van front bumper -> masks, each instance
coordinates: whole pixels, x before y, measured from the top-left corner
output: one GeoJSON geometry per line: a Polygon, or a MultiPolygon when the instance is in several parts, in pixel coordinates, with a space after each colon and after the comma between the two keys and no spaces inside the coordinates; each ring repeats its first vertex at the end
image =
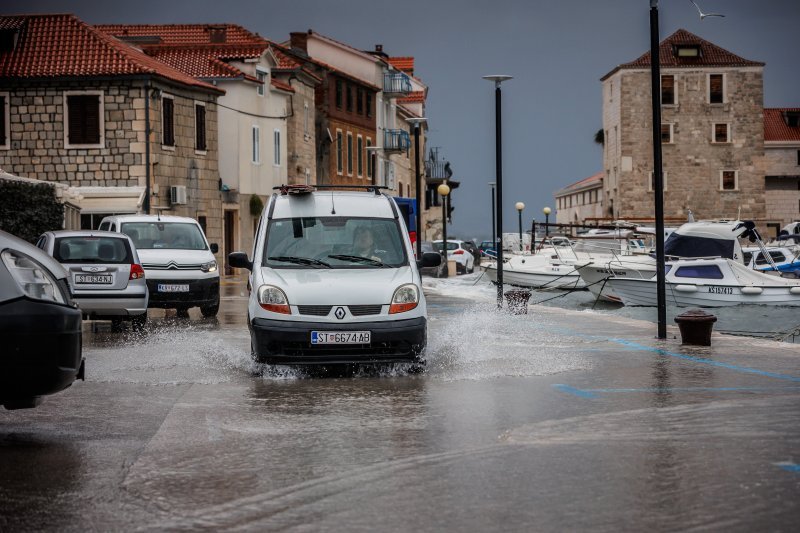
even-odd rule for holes
{"type": "Polygon", "coordinates": [[[411,319],[390,321],[337,324],[326,322],[301,322],[255,318],[249,324],[255,360],[272,364],[301,364],[394,363],[402,362],[413,363],[421,362],[421,356],[426,344],[426,318],[420,317],[411,319]],[[370,345],[321,345],[311,344],[311,331],[371,331],[371,341],[370,345]]]}

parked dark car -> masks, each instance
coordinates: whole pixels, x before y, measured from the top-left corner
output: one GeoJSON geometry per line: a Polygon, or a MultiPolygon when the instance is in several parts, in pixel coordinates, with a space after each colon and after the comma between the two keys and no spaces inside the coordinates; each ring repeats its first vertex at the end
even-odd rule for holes
{"type": "Polygon", "coordinates": [[[478,247],[475,243],[475,241],[463,241],[463,247],[471,253],[475,259],[474,266],[479,266],[481,259],[481,253],[478,247]]]}
{"type": "Polygon", "coordinates": [[[71,299],[66,272],[60,264],[40,249],[10,234],[0,231],[0,337],[4,341],[0,359],[0,404],[7,409],[33,408],[40,403],[43,396],[55,393],[67,388],[77,379],[84,379],[84,361],[82,354],[81,312],[71,299]]]}
{"type": "MultiPolygon", "coordinates": [[[[438,278],[438,277],[442,277],[446,262],[442,261],[437,267],[424,267],[419,269],[421,275],[427,275],[438,278]]],[[[421,244],[423,254],[429,252],[441,254],[440,248],[430,241],[423,241],[421,244]]]]}

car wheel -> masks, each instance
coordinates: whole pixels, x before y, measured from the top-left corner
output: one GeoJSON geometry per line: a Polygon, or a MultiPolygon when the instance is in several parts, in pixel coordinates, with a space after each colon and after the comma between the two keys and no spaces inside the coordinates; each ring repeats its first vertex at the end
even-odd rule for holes
{"type": "Polygon", "coordinates": [[[474,262],[472,267],[468,268],[467,273],[471,273],[470,274],[474,272],[474,262]]]}
{"type": "Polygon", "coordinates": [[[139,315],[132,316],[131,323],[132,329],[135,331],[143,331],[147,323],[147,314],[146,312],[139,315]]]}
{"type": "Polygon", "coordinates": [[[203,317],[209,318],[214,317],[218,314],[219,308],[219,300],[217,302],[211,305],[201,307],[201,312],[203,317]]]}

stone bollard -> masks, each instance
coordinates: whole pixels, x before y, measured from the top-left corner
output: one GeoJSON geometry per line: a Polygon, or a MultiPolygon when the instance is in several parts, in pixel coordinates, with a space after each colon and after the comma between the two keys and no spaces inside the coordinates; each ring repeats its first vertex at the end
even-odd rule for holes
{"type": "Polygon", "coordinates": [[[682,340],[682,344],[688,345],[711,346],[711,336],[713,325],[717,320],[717,317],[700,309],[691,309],[675,317],[674,320],[678,324],[682,340]]]}
{"type": "Polygon", "coordinates": [[[508,309],[512,314],[527,314],[528,306],[528,301],[531,295],[532,294],[528,291],[516,289],[515,290],[511,290],[504,293],[506,298],[508,309]]]}

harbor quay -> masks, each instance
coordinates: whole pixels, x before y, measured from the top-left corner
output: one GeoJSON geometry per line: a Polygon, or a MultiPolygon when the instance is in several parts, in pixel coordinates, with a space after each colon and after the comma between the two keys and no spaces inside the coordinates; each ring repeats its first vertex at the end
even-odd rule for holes
{"type": "Polygon", "coordinates": [[[246,288],[241,281],[223,280],[221,309],[217,319],[203,319],[195,308],[188,319],[153,310],[147,332],[112,335],[102,324],[84,326],[87,379],[33,410],[0,412],[0,526],[4,530],[97,530],[234,529],[267,531],[300,528],[329,531],[492,531],[750,529],[789,529],[800,512],[800,353],[798,345],[713,333],[711,347],[683,346],[677,328],[669,326],[667,340],[656,340],[654,323],[600,313],[530,305],[527,315],[498,310],[487,291],[453,293],[452,280],[425,280],[429,319],[426,370],[412,374],[399,367],[358,368],[308,374],[292,368],[252,363],[246,321],[246,288]]]}

